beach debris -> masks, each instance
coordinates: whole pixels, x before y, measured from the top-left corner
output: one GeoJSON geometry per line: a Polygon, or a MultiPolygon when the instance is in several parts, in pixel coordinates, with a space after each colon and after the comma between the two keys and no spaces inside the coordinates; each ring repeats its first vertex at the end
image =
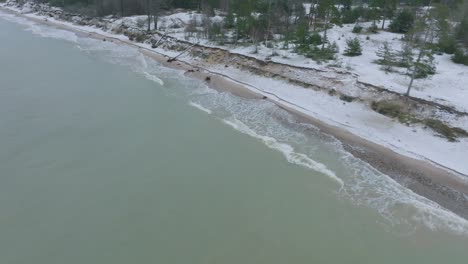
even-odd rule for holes
{"type": "Polygon", "coordinates": [[[176,56],[167,60],[167,62],[172,62],[174,61],[179,57],[188,51],[196,45],[198,44],[193,44],[176,56]]]}
{"type": "Polygon", "coordinates": [[[167,29],[165,32],[157,42],[152,45],[153,50],[155,48],[156,48],[163,39],[167,34],[167,29]]]}

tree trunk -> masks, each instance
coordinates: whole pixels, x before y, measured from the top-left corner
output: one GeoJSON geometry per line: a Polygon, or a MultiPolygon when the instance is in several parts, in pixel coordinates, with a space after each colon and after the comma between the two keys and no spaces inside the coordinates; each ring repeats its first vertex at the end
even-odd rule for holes
{"type": "Polygon", "coordinates": [[[316,31],[317,17],[318,11],[317,13],[317,8],[314,8],[313,23],[313,29],[314,33],[316,31]]]}
{"type": "Polygon", "coordinates": [[[146,1],[147,5],[147,18],[148,16],[147,30],[148,32],[151,31],[151,0],[148,0],[146,1]]]}
{"type": "Polygon", "coordinates": [[[383,19],[382,26],[382,30],[384,30],[385,26],[386,19],[386,15],[388,11],[387,8],[387,1],[384,1],[383,4],[383,19]]]}
{"type": "Polygon", "coordinates": [[[383,31],[385,28],[385,24],[386,20],[385,13],[383,17],[382,27],[381,27],[383,31]]]}
{"type": "Polygon", "coordinates": [[[157,30],[158,26],[158,17],[155,13],[153,16],[154,31],[155,30],[157,30]]]}
{"type": "Polygon", "coordinates": [[[266,32],[265,40],[265,44],[266,46],[269,39],[269,35],[271,28],[271,0],[269,0],[268,3],[268,22],[266,32]]]}
{"type": "Polygon", "coordinates": [[[328,22],[328,15],[329,17],[328,11],[325,16],[325,23],[324,34],[322,42],[323,42],[322,45],[322,51],[325,47],[325,43],[327,42],[327,38],[328,22]]]}
{"type": "Polygon", "coordinates": [[[427,26],[426,29],[423,42],[419,52],[418,57],[415,64],[413,68],[413,71],[411,75],[411,79],[406,93],[404,94],[409,97],[411,89],[417,72],[418,66],[420,62],[424,55],[426,48],[426,44],[428,40],[430,33],[432,29],[432,26],[427,26]]]}

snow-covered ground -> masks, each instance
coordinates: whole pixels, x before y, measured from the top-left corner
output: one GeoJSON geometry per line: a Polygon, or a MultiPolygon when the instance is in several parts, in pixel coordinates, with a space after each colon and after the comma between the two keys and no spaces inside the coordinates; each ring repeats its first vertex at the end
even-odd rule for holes
{"type": "MultiPolygon", "coordinates": [[[[346,103],[335,97],[329,96],[324,92],[320,92],[295,86],[282,81],[256,75],[240,70],[231,67],[227,69],[222,65],[200,65],[207,70],[224,75],[244,83],[248,88],[266,95],[271,98],[327,123],[341,127],[363,138],[385,146],[402,154],[421,159],[428,160],[464,174],[468,175],[468,138],[462,138],[457,142],[448,142],[445,138],[435,137],[433,132],[420,126],[407,126],[372,111],[365,105],[358,103],[346,103]]],[[[435,56],[438,64],[438,73],[430,79],[417,81],[413,95],[432,100],[436,99],[455,106],[460,109],[468,112],[468,86],[464,85],[468,80],[468,67],[456,65],[450,61],[448,56],[435,56]]],[[[383,32],[376,35],[370,35],[370,40],[366,40],[366,35],[357,35],[363,41],[364,56],[350,58],[339,55],[343,63],[359,76],[360,80],[400,92],[406,89],[406,80],[399,74],[387,74],[379,70],[379,66],[371,62],[376,59],[375,52],[381,42],[388,41],[397,44],[400,35],[383,32]]],[[[282,56],[273,57],[274,61],[296,65],[331,70],[325,65],[320,65],[310,60],[289,51],[277,50],[282,56]]],[[[80,31],[100,34],[129,42],[126,36],[113,34],[96,27],[80,26],[71,23],[48,18],[48,22],[53,22],[68,26],[80,31]]],[[[342,50],[347,37],[355,36],[351,31],[353,25],[347,25],[342,28],[336,28],[330,32],[330,38],[337,41],[342,50]]],[[[251,47],[233,49],[232,51],[259,58],[271,55],[271,51],[263,46],[258,54],[251,54],[251,47]]],[[[192,19],[193,14],[183,13],[170,16],[180,23],[187,23],[192,19]]],[[[114,25],[122,22],[138,24],[138,16],[114,21],[114,25]]],[[[178,59],[191,63],[201,63],[195,58],[185,55],[178,59]]],[[[153,50],[173,57],[177,52],[158,48],[153,50]]],[[[143,48],[151,50],[150,44],[140,43],[133,43],[143,48]]],[[[26,16],[44,19],[36,14],[27,12],[26,16]]],[[[183,32],[173,32],[174,36],[183,32]]],[[[17,11],[25,11],[14,8],[9,7],[17,11]]]]}
{"type": "MultiPolygon", "coordinates": [[[[293,52],[292,45],[290,49],[282,49],[283,43],[279,42],[272,49],[261,44],[257,49],[252,45],[222,46],[217,43],[195,35],[191,36],[185,32],[185,26],[197,20],[200,25],[204,16],[194,12],[178,13],[159,18],[159,24],[163,31],[167,31],[169,35],[178,39],[186,40],[208,46],[227,49],[232,53],[236,53],[260,59],[271,58],[272,61],[291,65],[316,69],[327,70],[338,65],[350,72],[356,74],[358,80],[367,83],[401,93],[405,93],[410,80],[408,76],[397,73],[387,73],[381,70],[379,65],[373,62],[378,59],[376,53],[384,42],[388,42],[394,51],[401,50],[403,35],[380,30],[378,34],[367,33],[367,28],[371,27],[372,22],[360,23],[363,28],[362,33],[356,34],[351,32],[355,24],[346,24],[341,27],[335,25],[328,33],[328,38],[331,43],[336,42],[340,50],[337,61],[320,64],[304,56],[293,52]],[[359,38],[363,49],[363,55],[355,57],[349,57],[342,55],[346,45],[346,40],[355,37],[359,38]],[[279,55],[272,56],[275,53],[279,55]]],[[[435,55],[436,74],[425,79],[419,79],[415,81],[411,95],[445,105],[454,107],[461,111],[468,112],[468,67],[460,64],[456,64],[451,61],[450,55],[435,55]]],[[[132,18],[128,25],[134,26],[137,19],[145,19],[145,15],[132,18]]],[[[129,18],[125,18],[114,22],[115,25],[126,24],[129,18]]],[[[210,19],[214,22],[222,22],[222,17],[216,16],[210,19]]]]}

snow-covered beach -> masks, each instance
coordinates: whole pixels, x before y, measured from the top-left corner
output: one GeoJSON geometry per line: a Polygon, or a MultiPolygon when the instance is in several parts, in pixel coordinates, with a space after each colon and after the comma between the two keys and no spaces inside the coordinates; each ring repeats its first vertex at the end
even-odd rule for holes
{"type": "MultiPolygon", "coordinates": [[[[189,53],[178,58],[176,62],[168,63],[167,59],[178,55],[181,51],[171,50],[163,47],[151,48],[151,43],[140,43],[129,40],[127,36],[116,34],[98,27],[83,26],[34,13],[30,9],[10,5],[2,7],[29,19],[95,38],[140,47],[142,53],[157,60],[164,65],[184,70],[187,75],[206,81],[212,87],[231,91],[237,95],[257,99],[269,100],[298,115],[298,122],[310,122],[342,141],[349,151],[371,164],[378,169],[395,178],[408,177],[413,181],[408,187],[413,188],[450,209],[461,208],[460,214],[468,215],[467,201],[468,185],[468,138],[459,138],[457,142],[450,142],[444,138],[435,136],[433,131],[418,125],[405,125],[373,111],[362,102],[346,102],[335,96],[329,96],[327,90],[308,89],[284,80],[247,71],[242,65],[221,59],[207,60],[189,53]],[[447,196],[455,195],[462,202],[462,206],[456,205],[443,195],[448,193],[447,188],[454,191],[447,196]]],[[[376,93],[367,94],[354,84],[358,81],[367,82],[373,85],[382,86],[391,91],[402,92],[405,88],[405,80],[395,75],[388,76],[383,72],[365,66],[369,60],[374,60],[374,51],[370,47],[377,47],[370,42],[367,56],[354,59],[343,58],[351,73],[341,74],[339,70],[325,67],[311,63],[297,55],[286,54],[282,57],[273,57],[269,63],[270,70],[275,71],[280,67],[283,75],[301,75],[295,68],[288,69],[287,64],[297,67],[310,68],[319,71],[314,75],[306,74],[297,78],[352,96],[371,97],[376,93]]],[[[415,97],[451,106],[462,112],[467,112],[466,98],[467,90],[463,85],[468,75],[463,65],[451,71],[447,56],[439,56],[439,73],[431,79],[416,84],[415,97]],[[442,92],[438,87],[443,84],[451,89],[442,92]]],[[[441,111],[440,116],[445,117],[447,122],[455,126],[468,129],[468,116],[450,115],[441,111]]],[[[254,55],[247,49],[222,50],[220,57],[225,56],[225,52],[251,57],[263,61],[270,51],[266,50],[254,55]]],[[[396,37],[385,33],[379,41],[390,40],[396,37]]],[[[333,33],[338,37],[351,29],[344,27],[342,32],[338,30],[333,33]]],[[[200,43],[201,46],[214,47],[208,43],[200,43]]],[[[115,25],[123,22],[114,20],[115,25]]]]}

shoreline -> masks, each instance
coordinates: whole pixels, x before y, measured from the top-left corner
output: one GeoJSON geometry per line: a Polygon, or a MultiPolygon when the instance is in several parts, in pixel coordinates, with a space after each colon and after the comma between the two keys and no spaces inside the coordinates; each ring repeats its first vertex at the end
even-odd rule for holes
{"type": "Polygon", "coordinates": [[[142,54],[160,62],[162,66],[185,71],[186,76],[203,81],[211,88],[218,90],[225,91],[244,98],[256,100],[267,100],[294,115],[298,122],[307,122],[319,128],[323,133],[333,136],[341,142],[346,150],[356,157],[368,163],[376,169],[387,175],[406,187],[418,194],[438,203],[445,208],[468,220],[468,182],[464,181],[448,168],[442,168],[438,165],[429,161],[412,158],[396,152],[388,147],[370,141],[352,133],[344,128],[333,125],[305,113],[296,108],[293,103],[286,101],[279,97],[275,98],[269,96],[256,87],[202,67],[178,60],[171,62],[166,61],[171,57],[158,51],[143,47],[135,43],[117,38],[79,29],[60,23],[27,16],[6,8],[0,7],[2,11],[31,20],[38,23],[73,32],[80,36],[109,41],[137,48],[142,54]],[[209,76],[209,81],[205,80],[209,76]]]}

